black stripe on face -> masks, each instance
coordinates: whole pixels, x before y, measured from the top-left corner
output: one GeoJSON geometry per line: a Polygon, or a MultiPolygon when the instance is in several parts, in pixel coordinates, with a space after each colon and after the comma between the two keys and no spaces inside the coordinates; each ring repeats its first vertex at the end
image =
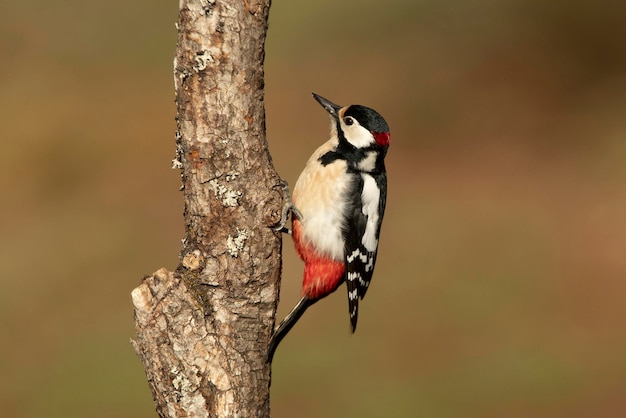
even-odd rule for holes
{"type": "Polygon", "coordinates": [[[329,151],[322,155],[318,160],[324,167],[338,160],[346,161],[348,165],[348,171],[353,172],[358,172],[381,173],[385,172],[384,160],[385,154],[385,150],[379,148],[375,145],[365,148],[357,148],[353,147],[349,148],[342,146],[340,142],[336,150],[329,151]],[[362,161],[368,157],[371,152],[376,152],[376,158],[373,169],[367,170],[359,166],[362,161]]]}
{"type": "Polygon", "coordinates": [[[321,156],[318,161],[324,166],[326,166],[338,160],[343,160],[343,159],[339,154],[334,151],[328,151],[328,152],[321,156]]]}

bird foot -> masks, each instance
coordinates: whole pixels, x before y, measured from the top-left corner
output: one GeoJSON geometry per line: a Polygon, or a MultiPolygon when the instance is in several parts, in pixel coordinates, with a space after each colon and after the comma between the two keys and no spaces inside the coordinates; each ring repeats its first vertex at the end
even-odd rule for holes
{"type": "Polygon", "coordinates": [[[283,205],[281,213],[281,218],[278,224],[272,228],[275,231],[280,232],[287,233],[291,235],[292,231],[286,227],[290,212],[299,220],[302,220],[302,216],[299,210],[295,206],[292,200],[288,184],[286,180],[280,178],[280,182],[279,186],[283,189],[283,205]]]}

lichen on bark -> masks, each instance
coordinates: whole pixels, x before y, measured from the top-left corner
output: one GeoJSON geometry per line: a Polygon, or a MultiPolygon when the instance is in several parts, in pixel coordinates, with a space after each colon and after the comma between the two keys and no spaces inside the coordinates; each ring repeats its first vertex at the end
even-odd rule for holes
{"type": "Polygon", "coordinates": [[[280,180],[272,165],[265,136],[265,117],[263,101],[263,68],[264,46],[270,2],[181,0],[178,24],[178,43],[174,63],[177,116],[177,153],[173,166],[181,169],[185,230],[179,265],[174,273],[162,268],[146,279],[132,292],[137,335],[133,344],[143,363],[159,416],[269,417],[270,365],[266,362],[267,346],[274,324],[280,281],[281,237],[269,227],[279,220],[282,201],[280,180]]]}

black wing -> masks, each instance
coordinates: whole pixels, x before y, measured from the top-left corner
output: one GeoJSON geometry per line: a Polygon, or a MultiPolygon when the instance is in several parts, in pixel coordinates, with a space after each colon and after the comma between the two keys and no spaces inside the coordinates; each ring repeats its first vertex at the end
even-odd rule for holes
{"type": "Polygon", "coordinates": [[[378,174],[360,174],[355,177],[353,193],[354,199],[348,211],[347,224],[344,230],[344,235],[346,239],[345,258],[346,271],[345,276],[347,286],[350,318],[352,333],[356,329],[358,314],[358,301],[365,296],[372,277],[377,255],[377,245],[386,202],[386,191],[387,181],[385,172],[378,174]],[[364,176],[371,176],[380,192],[377,204],[369,205],[364,200],[372,197],[363,193],[364,187],[364,176]],[[376,242],[373,248],[368,249],[363,241],[369,221],[369,228],[374,228],[376,242]],[[372,210],[372,206],[377,213],[364,213],[372,210]],[[367,207],[364,211],[364,202],[367,207]]]}

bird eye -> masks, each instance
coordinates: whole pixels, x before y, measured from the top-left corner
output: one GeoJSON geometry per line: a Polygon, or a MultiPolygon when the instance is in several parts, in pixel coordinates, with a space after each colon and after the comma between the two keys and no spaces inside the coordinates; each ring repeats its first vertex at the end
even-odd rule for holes
{"type": "Polygon", "coordinates": [[[347,125],[353,125],[354,123],[354,119],[351,117],[345,117],[344,119],[344,123],[347,125]]]}

